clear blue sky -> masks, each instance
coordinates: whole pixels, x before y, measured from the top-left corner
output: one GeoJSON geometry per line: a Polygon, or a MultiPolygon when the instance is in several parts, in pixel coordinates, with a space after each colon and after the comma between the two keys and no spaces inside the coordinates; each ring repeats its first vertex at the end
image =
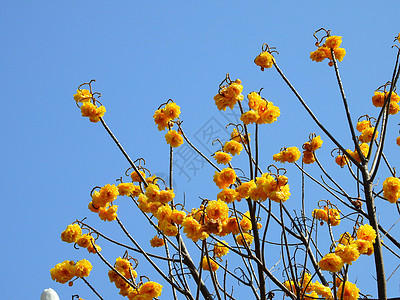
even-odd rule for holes
{"type": "MultiPolygon", "coordinates": [[[[212,99],[226,73],[243,81],[245,93],[264,87],[263,95],[281,108],[282,115],[278,122],[262,132],[264,168],[272,162],[272,155],[284,146],[301,145],[316,128],[273,70],[262,72],[252,63],[265,41],[279,50],[278,63],[317,114],[346,146],[351,147],[345,131],[342,109],[333,71],[324,63],[317,64],[309,59],[309,53],[315,49],[312,33],[320,27],[331,29],[333,34],[342,36],[347,55],[340,65],[344,83],[354,118],[366,113],[377,114],[369,100],[375,88],[389,80],[396,52],[390,48],[393,38],[400,30],[399,1],[345,1],[334,2],[300,1],[73,1],[8,1],[3,3],[0,15],[2,45],[0,52],[2,104],[0,112],[2,145],[0,149],[3,210],[1,221],[2,243],[0,250],[2,261],[2,299],[38,299],[42,290],[51,287],[58,292],[62,300],[71,299],[71,295],[78,294],[85,299],[95,298],[84,284],[78,280],[73,288],[53,282],[48,271],[57,263],[67,259],[76,260],[87,258],[95,265],[89,280],[95,284],[105,299],[115,299],[116,289],[108,281],[105,267],[84,250],[77,250],[60,240],[60,233],[76,218],[89,217],[90,222],[106,233],[115,232],[116,224],[105,224],[87,210],[90,188],[112,182],[122,175],[128,165],[99,124],[92,124],[82,117],[72,97],[80,83],[96,78],[95,89],[103,94],[101,100],[107,109],[105,119],[133,158],[145,157],[149,168],[157,174],[166,173],[168,152],[163,133],[158,132],[151,116],[160,104],[171,98],[181,106],[183,123],[188,136],[199,143],[202,151],[214,151],[197,132],[210,120],[228,123],[217,110],[212,99]]],[[[184,191],[192,206],[199,205],[198,196],[214,198],[217,191],[210,178],[211,168],[197,164],[198,171],[188,170],[188,174],[175,173],[176,186],[181,199],[184,191]]],[[[148,237],[136,212],[121,200],[121,217],[138,239],[147,244],[148,237]]],[[[112,261],[123,252],[99,243],[112,261]]],[[[144,263],[139,266],[138,274],[157,280],[144,263]]],[[[310,211],[320,198],[310,192],[310,211]]],[[[397,118],[389,135],[392,139],[397,136],[397,118]]],[[[391,286],[392,295],[400,295],[398,283],[391,286]]],[[[333,145],[326,143],[326,158],[333,145]]],[[[392,153],[398,155],[398,147],[392,153]]]]}

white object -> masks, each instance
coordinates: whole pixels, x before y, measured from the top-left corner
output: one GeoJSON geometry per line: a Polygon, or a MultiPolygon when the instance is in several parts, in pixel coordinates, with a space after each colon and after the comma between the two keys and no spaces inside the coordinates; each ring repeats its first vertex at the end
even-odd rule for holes
{"type": "Polygon", "coordinates": [[[53,289],[49,288],[47,289],[46,289],[42,292],[40,300],[60,300],[59,296],[58,295],[53,289]]]}

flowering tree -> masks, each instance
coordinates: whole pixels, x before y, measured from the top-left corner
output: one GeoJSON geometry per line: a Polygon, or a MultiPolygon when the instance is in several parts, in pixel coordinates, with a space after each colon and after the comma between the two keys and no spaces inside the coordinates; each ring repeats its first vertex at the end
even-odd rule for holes
{"type": "MultiPolygon", "coordinates": [[[[321,136],[313,133],[302,146],[302,154],[298,147],[287,145],[271,158],[271,165],[263,170],[259,160],[259,127],[276,122],[280,115],[280,108],[261,96],[261,90],[248,93],[246,102],[242,94],[243,88],[240,79],[232,80],[229,75],[222,81],[214,98],[217,109],[224,111],[238,106],[241,113],[240,124],[227,124],[232,133],[226,142],[214,141],[219,149],[211,158],[202,153],[187,137],[180,118],[180,108],[171,98],[154,112],[154,121],[160,131],[166,131],[165,138],[170,147],[169,178],[168,183],[146,168],[144,158],[131,159],[103,119],[106,109],[99,101],[100,93],[93,91],[93,80],[79,86],[74,98],[83,116],[95,123],[100,122],[123,154],[129,165],[124,177],[118,179],[119,183],[93,187],[88,209],[105,221],[117,223],[131,243],[127,245],[113,239],[92,226],[84,219],[73,222],[60,236],[63,241],[88,250],[109,266],[109,278],[121,295],[133,299],[151,299],[161,297],[165,299],[237,299],[238,289],[247,289],[246,293],[257,300],[272,299],[279,294],[292,299],[356,299],[369,297],[358,288],[351,276],[352,265],[362,256],[369,256],[375,265],[376,291],[379,299],[387,299],[387,283],[383,259],[390,256],[400,259],[400,242],[378,220],[379,204],[386,202],[393,206],[393,218],[399,213],[400,181],[384,151],[389,116],[398,114],[400,97],[395,92],[400,71],[398,50],[392,78],[373,92],[372,103],[377,109],[375,118],[365,114],[356,123],[352,119],[339,73],[338,62],[342,61],[346,53],[341,46],[342,39],[321,28],[314,33],[317,48],[309,57],[318,63],[327,60],[335,72],[354,150],[346,149],[317,118],[277,64],[275,48],[264,43],[261,53],[253,61],[262,69],[275,69],[318,127],[322,135],[333,144],[335,149],[324,149],[331,151],[340,173],[318,160],[317,153],[323,144],[321,136]],[[210,195],[194,205],[175,195],[173,183],[173,154],[185,142],[215,170],[213,181],[221,191],[216,195],[210,195]],[[286,175],[285,163],[292,164],[298,169],[304,191],[306,178],[325,191],[326,196],[317,203],[311,213],[306,211],[304,193],[296,197],[302,200],[293,213],[285,205],[290,199],[289,179],[286,175]],[[147,245],[140,245],[117,215],[117,197],[130,197],[138,214],[142,214],[154,236],[147,245]],[[135,269],[140,260],[147,261],[163,278],[162,285],[138,274],[135,269]],[[102,254],[99,244],[110,241],[122,248],[123,255],[111,261],[102,254]],[[239,166],[233,156],[247,156],[247,166],[239,166]],[[317,164],[320,176],[313,176],[307,168],[311,164],[317,164]],[[350,189],[343,187],[340,182],[345,175],[355,188],[350,189]],[[172,294],[161,296],[163,285],[170,285],[172,294]],[[165,255],[152,253],[151,248],[164,247],[165,255]],[[391,174],[380,185],[377,180],[378,174],[391,174]],[[279,259],[274,261],[269,258],[272,251],[279,252],[279,259]],[[274,286],[268,289],[267,282],[274,286]]],[[[53,279],[61,283],[72,282],[73,278],[81,278],[101,300],[101,295],[85,279],[93,268],[87,259],[76,262],[67,261],[57,264],[50,272],[53,279]]]]}

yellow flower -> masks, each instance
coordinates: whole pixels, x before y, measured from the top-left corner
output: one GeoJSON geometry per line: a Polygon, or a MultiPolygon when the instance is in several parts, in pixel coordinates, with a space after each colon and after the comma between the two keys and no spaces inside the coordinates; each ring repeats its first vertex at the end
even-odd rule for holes
{"type": "Polygon", "coordinates": [[[75,266],[73,261],[69,261],[67,260],[63,262],[58,264],[53,268],[50,270],[51,278],[55,281],[63,284],[71,280],[75,275],[75,266]]]}
{"type": "Polygon", "coordinates": [[[257,125],[258,124],[270,124],[276,121],[277,119],[280,115],[280,111],[279,107],[275,106],[270,100],[267,104],[267,102],[263,101],[264,102],[259,105],[257,112],[260,117],[256,120],[257,125]]]}
{"type": "Polygon", "coordinates": [[[248,210],[243,216],[242,220],[240,221],[240,225],[243,231],[248,231],[252,229],[252,225],[250,217],[250,214],[248,210]]]}
{"type": "Polygon", "coordinates": [[[82,231],[80,226],[77,224],[70,224],[72,225],[68,225],[66,230],[65,230],[61,233],[61,237],[62,241],[69,243],[75,243],[80,236],[82,235],[82,231]]]}
{"type": "Polygon", "coordinates": [[[234,170],[230,168],[225,168],[219,172],[215,171],[215,175],[214,175],[213,179],[217,186],[221,189],[227,188],[228,187],[236,181],[236,174],[234,170]]]}
{"type": "Polygon", "coordinates": [[[173,102],[168,102],[170,103],[167,103],[164,109],[164,112],[168,119],[169,118],[171,120],[178,118],[181,112],[180,113],[180,108],[177,104],[173,102]]]}
{"type": "MultiPolygon", "coordinates": [[[[376,127],[370,127],[363,130],[361,135],[359,137],[360,142],[364,143],[368,143],[371,142],[375,128],[376,127]]],[[[375,140],[378,136],[378,130],[375,135],[375,140]]]]}
{"type": "MultiPolygon", "coordinates": [[[[111,202],[115,200],[119,194],[118,189],[113,183],[113,185],[107,184],[100,189],[100,196],[103,200],[100,202],[105,203],[111,202]]],[[[100,205],[103,206],[105,205],[100,205]]]]}
{"type": "Polygon", "coordinates": [[[217,162],[219,164],[228,164],[231,160],[232,158],[230,154],[220,151],[219,151],[214,154],[214,158],[217,162]]]}
{"type": "Polygon", "coordinates": [[[208,257],[204,256],[202,262],[202,266],[203,270],[211,271],[215,272],[219,267],[219,266],[210,256],[207,260],[207,258],[208,257]],[[209,259],[209,263],[208,264],[208,259],[209,259]]]}
{"type": "Polygon", "coordinates": [[[254,60],[255,64],[261,67],[261,71],[264,71],[265,68],[271,68],[273,65],[275,60],[274,58],[269,52],[265,51],[263,52],[261,52],[254,60]]]}
{"type": "Polygon", "coordinates": [[[344,155],[339,155],[335,158],[335,162],[340,166],[343,168],[344,165],[346,165],[348,160],[346,156],[344,155]]]}
{"type": "Polygon", "coordinates": [[[136,186],[132,183],[121,183],[117,186],[119,194],[119,195],[123,196],[127,196],[138,197],[141,192],[140,187],[138,186],[136,186]]]}
{"type": "Polygon", "coordinates": [[[216,257],[221,257],[225,255],[229,252],[229,248],[224,245],[223,243],[228,244],[226,241],[222,240],[221,242],[218,242],[214,244],[213,252],[216,257]]]}
{"type": "Polygon", "coordinates": [[[284,163],[288,162],[291,163],[292,163],[298,160],[301,156],[301,154],[298,148],[296,147],[289,147],[287,148],[283,148],[285,149],[278,153],[273,155],[273,159],[274,161],[278,161],[284,163]]]}
{"type": "Polygon", "coordinates": [[[236,79],[236,80],[232,82],[227,86],[222,87],[219,92],[214,98],[216,104],[218,109],[220,110],[224,110],[225,111],[227,107],[233,108],[236,103],[244,99],[244,97],[241,93],[243,89],[240,79],[236,79]]]}
{"type": "Polygon", "coordinates": [[[89,234],[83,234],[82,236],[78,238],[76,242],[78,246],[83,247],[81,248],[86,248],[90,245],[91,245],[92,240],[94,243],[94,238],[89,234]]]}
{"type": "Polygon", "coordinates": [[[220,192],[218,193],[217,198],[219,200],[221,200],[226,203],[231,203],[233,202],[237,199],[238,195],[237,191],[233,189],[225,188],[220,192]]]}
{"type": "Polygon", "coordinates": [[[324,270],[332,272],[339,272],[342,267],[343,267],[344,263],[342,259],[337,255],[334,253],[328,253],[320,260],[318,264],[321,269],[324,270]]]}
{"type": "MultiPolygon", "coordinates": [[[[367,143],[363,143],[359,145],[361,151],[364,157],[366,157],[368,153],[369,149],[369,145],[367,143]]],[[[356,161],[361,162],[361,158],[360,158],[358,153],[356,149],[352,154],[350,151],[350,154],[356,161]]]]}
{"type": "Polygon", "coordinates": [[[163,233],[167,236],[176,236],[178,233],[178,229],[174,224],[173,225],[169,219],[160,220],[158,226],[163,233]]]}
{"type": "Polygon", "coordinates": [[[173,200],[175,196],[174,191],[173,189],[169,189],[165,190],[161,190],[158,197],[158,201],[162,203],[166,204],[173,200]]]}
{"type": "Polygon", "coordinates": [[[249,193],[251,189],[256,188],[256,185],[254,181],[248,181],[250,182],[245,182],[243,183],[235,189],[238,193],[238,195],[241,199],[250,197],[249,196],[249,193]]]}
{"type": "Polygon", "coordinates": [[[234,156],[235,155],[239,155],[243,148],[243,145],[240,143],[234,140],[230,140],[232,141],[228,141],[224,144],[223,151],[229,153],[234,156]]]}
{"type": "Polygon", "coordinates": [[[88,260],[84,259],[83,260],[79,260],[75,265],[75,276],[80,277],[88,277],[92,269],[92,265],[91,264],[88,260]]]}
{"type": "Polygon", "coordinates": [[[360,254],[356,246],[357,245],[350,244],[352,245],[346,245],[338,244],[338,245],[335,249],[335,254],[337,254],[343,261],[343,262],[351,265],[353,261],[355,261],[359,258],[360,254]]]}
{"type": "MultiPolygon", "coordinates": [[[[142,180],[140,178],[139,174],[135,171],[133,171],[130,175],[131,178],[133,182],[142,182],[142,180]]],[[[146,179],[146,176],[144,172],[140,170],[138,170],[140,174],[141,174],[144,179],[146,179]]]]}
{"type": "Polygon", "coordinates": [[[220,220],[222,221],[228,218],[229,209],[226,203],[220,200],[214,200],[208,202],[206,209],[207,216],[211,219],[216,220],[220,220]]]}
{"type": "Polygon", "coordinates": [[[171,217],[170,215],[172,222],[174,222],[176,224],[181,225],[183,221],[186,217],[186,212],[182,211],[181,211],[174,209],[173,211],[172,209],[171,217]]]}
{"type": "Polygon", "coordinates": [[[253,236],[249,234],[244,232],[243,235],[243,236],[240,234],[236,236],[236,240],[238,244],[243,246],[245,245],[243,239],[244,238],[245,242],[246,240],[247,245],[251,245],[254,239],[254,237],[253,236]]]}
{"type": "Polygon", "coordinates": [[[313,151],[309,151],[305,150],[304,152],[303,150],[303,156],[302,160],[304,163],[305,164],[311,164],[315,162],[315,157],[313,151]]]}
{"type": "Polygon", "coordinates": [[[165,136],[165,138],[167,142],[170,146],[175,148],[178,147],[183,144],[183,137],[175,130],[169,130],[165,136]]]}
{"type": "Polygon", "coordinates": [[[333,300],[332,290],[328,287],[330,286],[325,286],[320,283],[317,280],[313,285],[314,291],[319,295],[323,297],[327,300],[333,300]]]}
{"type": "Polygon", "coordinates": [[[184,219],[182,223],[183,231],[189,239],[191,239],[195,242],[197,242],[202,236],[201,226],[193,217],[189,216],[184,219]]]}
{"type": "Polygon", "coordinates": [[[342,37],[340,36],[331,36],[327,37],[325,42],[325,46],[332,49],[340,47],[340,45],[342,41],[342,37]]]}
{"type": "Polygon", "coordinates": [[[160,201],[158,199],[160,194],[159,187],[155,184],[148,184],[147,188],[146,186],[146,190],[145,194],[147,198],[148,202],[156,202],[160,201]]]}
{"type": "Polygon", "coordinates": [[[75,101],[78,102],[89,102],[91,100],[92,96],[92,95],[89,90],[83,89],[82,90],[78,89],[76,94],[73,95],[75,101]]]}
{"type": "Polygon", "coordinates": [[[338,299],[349,300],[357,300],[359,297],[359,291],[360,291],[356,286],[356,285],[350,282],[346,281],[347,282],[342,282],[339,286],[337,293],[337,295],[338,299]],[[342,295],[343,293],[343,297],[342,299],[342,295]],[[344,288],[343,286],[344,284],[344,288]]]}
{"type": "Polygon", "coordinates": [[[152,299],[160,296],[162,291],[162,287],[164,287],[160,284],[155,282],[150,281],[145,283],[139,288],[139,293],[140,295],[144,295],[149,298],[147,299],[152,299]]]}
{"type": "Polygon", "coordinates": [[[170,206],[168,205],[162,205],[164,206],[160,206],[157,211],[154,215],[159,221],[168,220],[170,220],[170,217],[172,213],[172,210],[170,206]]]}
{"type": "Polygon", "coordinates": [[[311,140],[310,145],[310,149],[308,150],[312,151],[315,151],[322,147],[323,142],[320,136],[319,135],[315,137],[311,140]]]}
{"type": "Polygon", "coordinates": [[[371,123],[370,120],[364,120],[359,122],[358,122],[356,126],[356,129],[360,132],[362,133],[364,130],[370,127],[371,127],[371,123]]]}
{"type": "Polygon", "coordinates": [[[388,177],[383,183],[383,197],[389,201],[391,203],[396,203],[397,201],[400,197],[400,179],[396,177],[388,177]]]}
{"type": "Polygon", "coordinates": [[[364,224],[359,227],[357,231],[357,238],[360,239],[372,242],[375,242],[376,236],[376,232],[372,227],[372,226],[368,224],[364,224]]]}
{"type": "Polygon", "coordinates": [[[155,122],[158,126],[158,130],[161,131],[165,129],[167,127],[170,120],[170,119],[165,113],[164,109],[159,109],[157,110],[156,110],[153,116],[155,122]]]}
{"type": "Polygon", "coordinates": [[[255,123],[260,117],[257,112],[253,110],[249,110],[241,115],[240,120],[243,121],[244,124],[247,125],[251,123],[255,123]]]}
{"type": "Polygon", "coordinates": [[[230,233],[237,234],[239,233],[239,225],[237,221],[236,217],[231,217],[227,219],[223,224],[222,232],[228,234],[230,233]]]}
{"type": "Polygon", "coordinates": [[[146,195],[142,194],[140,194],[138,198],[138,208],[144,212],[147,213],[151,212],[150,211],[149,203],[146,195]]]}
{"type": "Polygon", "coordinates": [[[150,245],[153,247],[159,247],[164,246],[164,243],[165,245],[164,239],[160,238],[156,236],[154,236],[150,241],[150,245]]]}
{"type": "Polygon", "coordinates": [[[104,208],[102,206],[99,211],[99,216],[101,220],[110,222],[115,220],[117,216],[117,211],[118,207],[117,205],[113,205],[108,208],[104,208]]]}
{"type": "Polygon", "coordinates": [[[315,51],[310,53],[310,59],[314,60],[312,61],[320,62],[327,58],[325,51],[322,50],[324,49],[319,48],[315,51]]]}

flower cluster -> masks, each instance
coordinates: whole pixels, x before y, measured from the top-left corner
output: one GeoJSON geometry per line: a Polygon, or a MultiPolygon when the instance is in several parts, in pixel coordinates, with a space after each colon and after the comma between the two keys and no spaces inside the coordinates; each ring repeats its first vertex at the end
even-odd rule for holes
{"type": "Polygon", "coordinates": [[[317,149],[321,148],[323,142],[319,135],[315,137],[315,133],[310,135],[310,140],[302,145],[304,150],[303,153],[303,158],[302,160],[304,164],[310,164],[315,162],[315,160],[314,151],[319,150],[317,149]]]}
{"type": "Polygon", "coordinates": [[[369,256],[374,252],[373,245],[375,241],[376,237],[376,231],[370,225],[366,224],[360,226],[357,230],[356,235],[356,239],[349,235],[348,233],[342,234],[338,244],[335,248],[335,252],[326,254],[320,261],[318,264],[322,270],[333,272],[339,272],[344,264],[351,264],[358,259],[360,255],[364,254],[369,256]]]}
{"type": "Polygon", "coordinates": [[[252,200],[259,201],[264,201],[269,199],[278,203],[287,201],[291,195],[288,183],[288,177],[281,175],[279,176],[268,173],[263,173],[261,177],[257,177],[255,181],[250,181],[253,182],[252,187],[248,190],[248,195],[252,200]]]}
{"type": "Polygon", "coordinates": [[[155,122],[158,126],[158,130],[161,131],[168,128],[168,132],[165,135],[166,142],[172,147],[178,147],[183,144],[183,138],[180,131],[172,130],[173,120],[178,118],[180,114],[180,107],[175,103],[171,100],[173,102],[167,102],[164,108],[160,108],[156,110],[153,117],[155,122]]]}
{"type": "Polygon", "coordinates": [[[109,270],[108,275],[110,282],[114,283],[116,287],[120,290],[120,294],[124,296],[128,296],[134,289],[130,283],[129,285],[130,280],[134,280],[138,276],[131,263],[128,259],[124,258],[118,257],[114,265],[114,269],[117,271],[116,273],[113,269],[109,270]]]}
{"type": "Polygon", "coordinates": [[[332,208],[329,208],[327,204],[323,209],[314,209],[312,213],[313,218],[318,219],[316,220],[324,221],[331,225],[331,226],[335,226],[339,225],[341,220],[340,215],[340,211],[336,209],[332,208]]]}
{"type": "Polygon", "coordinates": [[[93,237],[89,234],[82,234],[82,230],[78,224],[71,224],[67,226],[67,227],[61,234],[61,240],[68,243],[75,243],[79,246],[83,248],[87,248],[88,252],[91,253],[96,253],[96,249],[99,252],[101,251],[101,247],[97,245],[94,244],[95,241],[93,237]],[[96,248],[95,250],[94,248],[95,246],[96,248]]]}
{"type": "Polygon", "coordinates": [[[310,53],[310,57],[313,61],[320,62],[327,58],[328,59],[330,60],[328,65],[332,66],[333,64],[333,60],[332,53],[334,54],[334,58],[340,62],[342,61],[346,53],[345,49],[340,47],[342,41],[342,37],[340,36],[328,36],[325,42],[321,47],[317,41],[316,46],[319,48],[315,51],[310,53]]]}
{"type": "MultiPolygon", "coordinates": [[[[81,109],[81,113],[83,117],[88,117],[91,122],[97,123],[100,119],[100,118],[104,116],[106,110],[104,106],[97,107],[96,102],[96,100],[93,95],[89,90],[83,89],[78,88],[77,93],[73,95],[74,100],[76,101],[77,105],[81,104],[80,109],[81,109]]],[[[89,85],[90,87],[90,82],[89,85]]]]}
{"type": "Polygon", "coordinates": [[[71,280],[75,276],[80,278],[89,276],[92,269],[91,263],[88,260],[84,259],[77,262],[67,260],[63,262],[58,264],[50,270],[51,278],[55,281],[63,284],[71,280]]]}
{"type": "Polygon", "coordinates": [[[236,180],[236,174],[234,170],[230,168],[225,168],[219,172],[215,171],[215,176],[214,174],[213,180],[220,189],[226,188],[233,184],[236,180]]]}
{"type": "Polygon", "coordinates": [[[125,194],[130,193],[134,193],[136,189],[133,185],[126,184],[122,184],[122,185],[118,187],[114,185],[106,184],[105,186],[101,187],[99,191],[92,191],[92,200],[89,204],[88,207],[91,211],[99,214],[100,219],[107,221],[112,221],[116,219],[117,215],[117,210],[118,206],[112,204],[113,201],[117,199],[120,190],[125,194]]]}
{"type": "Polygon", "coordinates": [[[298,160],[301,156],[301,154],[298,148],[296,147],[287,147],[289,148],[284,148],[278,153],[273,155],[273,160],[276,161],[283,163],[290,162],[288,163],[293,163],[298,160]]]}
{"type": "MultiPolygon", "coordinates": [[[[230,81],[228,85],[222,86],[220,88],[218,94],[214,95],[214,100],[216,105],[219,110],[223,110],[225,111],[227,107],[230,107],[232,110],[234,106],[238,101],[243,101],[244,97],[241,93],[243,89],[243,87],[241,84],[241,80],[239,79],[234,80],[236,81],[230,81]]],[[[228,75],[227,78],[228,80],[228,75]]]]}
{"type": "Polygon", "coordinates": [[[397,201],[400,197],[400,179],[396,177],[387,177],[383,183],[383,197],[389,201],[391,203],[396,203],[397,201]]]}
{"type": "MultiPolygon", "coordinates": [[[[384,104],[386,99],[389,95],[389,92],[385,91],[384,92],[380,91],[375,91],[373,96],[372,97],[372,102],[375,107],[383,107],[384,104]]],[[[389,114],[394,115],[398,113],[400,109],[400,107],[398,103],[400,102],[400,96],[398,95],[394,92],[391,93],[391,94],[389,106],[389,114]]]]}
{"type": "Polygon", "coordinates": [[[249,108],[250,110],[242,114],[240,119],[246,125],[251,123],[262,124],[270,124],[276,121],[280,114],[280,109],[271,102],[264,99],[256,92],[251,92],[247,97],[249,101],[249,108]]]}
{"type": "MultiPolygon", "coordinates": [[[[359,137],[359,141],[362,143],[368,143],[372,141],[375,128],[371,125],[371,121],[369,120],[364,120],[359,122],[358,121],[356,128],[361,134],[359,137]]],[[[378,136],[378,132],[377,130],[375,136],[374,141],[378,136]]]]}
{"type": "Polygon", "coordinates": [[[210,257],[204,256],[202,260],[202,266],[203,270],[211,271],[215,272],[219,267],[215,260],[214,260],[210,257]]]}

